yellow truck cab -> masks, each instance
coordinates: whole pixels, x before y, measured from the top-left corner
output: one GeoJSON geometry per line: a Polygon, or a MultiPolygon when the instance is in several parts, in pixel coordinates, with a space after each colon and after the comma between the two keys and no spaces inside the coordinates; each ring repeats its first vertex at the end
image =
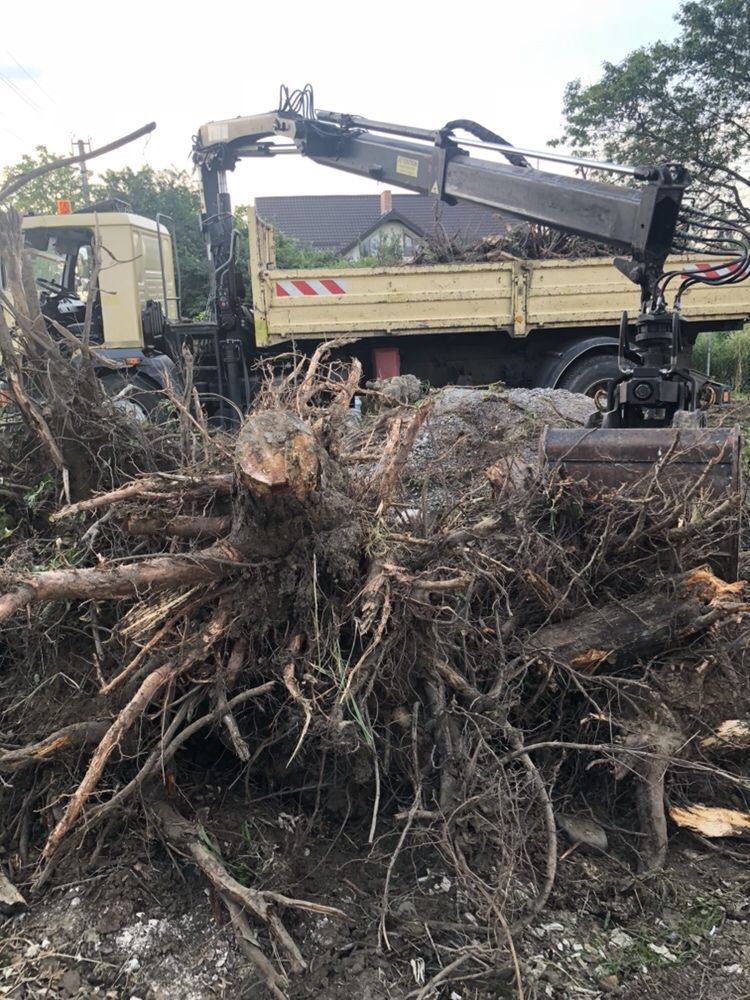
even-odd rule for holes
{"type": "Polygon", "coordinates": [[[106,211],[87,211],[76,214],[28,216],[22,222],[27,247],[31,250],[35,274],[43,294],[49,299],[56,299],[63,315],[68,316],[87,302],[96,244],[101,248],[100,292],[101,328],[92,332],[110,347],[143,347],[149,337],[155,306],[166,320],[177,321],[179,317],[179,300],[172,237],[164,224],[128,212],[106,211]]]}
{"type": "Polygon", "coordinates": [[[82,333],[98,247],[100,262],[98,293],[93,303],[90,342],[109,360],[120,360],[132,375],[140,374],[143,387],[148,379],[158,388],[163,387],[167,371],[174,382],[175,374],[166,339],[169,324],[179,323],[179,275],[172,236],[163,216],[153,220],[120,209],[120,203],[106,203],[75,213],[29,216],[22,220],[25,242],[30,253],[43,313],[78,335],[82,333]]]}

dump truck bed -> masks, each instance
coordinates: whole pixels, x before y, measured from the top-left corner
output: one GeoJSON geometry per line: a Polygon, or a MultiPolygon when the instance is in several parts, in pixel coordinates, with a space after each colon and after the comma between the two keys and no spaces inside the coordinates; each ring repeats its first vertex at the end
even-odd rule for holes
{"type": "MultiPolygon", "coordinates": [[[[602,328],[602,332],[616,330],[622,310],[634,311],[637,304],[636,288],[605,257],[558,261],[509,260],[493,263],[283,270],[276,268],[272,229],[249,209],[250,272],[257,344],[269,346],[294,339],[319,339],[353,335],[361,337],[490,331],[503,331],[519,339],[536,330],[574,330],[602,328]]],[[[718,288],[697,286],[686,293],[682,302],[685,321],[706,330],[741,326],[750,316],[750,281],[718,288]]],[[[693,255],[673,259],[687,262],[702,259],[693,255]]]]}

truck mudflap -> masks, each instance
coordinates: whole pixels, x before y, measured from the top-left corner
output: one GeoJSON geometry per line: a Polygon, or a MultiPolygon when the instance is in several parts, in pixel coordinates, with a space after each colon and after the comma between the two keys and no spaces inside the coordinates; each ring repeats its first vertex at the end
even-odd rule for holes
{"type": "Polygon", "coordinates": [[[564,478],[588,485],[592,495],[626,486],[647,492],[651,484],[658,483],[658,490],[680,504],[686,505],[686,516],[694,512],[698,503],[710,502],[710,510],[703,506],[704,516],[716,517],[717,526],[716,548],[709,558],[710,565],[727,580],[736,580],[738,573],[740,533],[741,491],[740,428],[682,428],[668,427],[649,429],[562,429],[546,426],[541,439],[540,457],[545,466],[558,469],[564,478]]]}

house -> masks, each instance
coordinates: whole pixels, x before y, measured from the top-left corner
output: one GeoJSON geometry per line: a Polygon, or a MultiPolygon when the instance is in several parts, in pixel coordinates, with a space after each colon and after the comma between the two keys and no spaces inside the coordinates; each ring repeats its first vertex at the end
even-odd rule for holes
{"type": "Polygon", "coordinates": [[[497,235],[512,227],[513,223],[497,211],[468,204],[449,205],[432,196],[412,194],[394,194],[389,190],[384,190],[378,195],[350,195],[267,197],[256,198],[255,205],[257,215],[284,234],[299,241],[353,260],[373,256],[409,260],[420,241],[441,229],[446,234],[471,244],[487,236],[497,235]]]}

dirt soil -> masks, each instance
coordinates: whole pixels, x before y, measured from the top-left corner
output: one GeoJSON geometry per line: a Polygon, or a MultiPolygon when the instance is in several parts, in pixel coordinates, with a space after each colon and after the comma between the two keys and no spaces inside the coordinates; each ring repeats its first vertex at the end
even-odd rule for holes
{"type": "MultiPolygon", "coordinates": [[[[750,996],[750,870],[743,854],[707,846],[683,835],[675,835],[667,869],[644,880],[633,875],[626,856],[586,854],[581,847],[562,862],[558,885],[540,920],[517,941],[525,997],[558,1000],[618,996],[632,1000],[732,1000],[750,996]]],[[[91,871],[83,862],[79,876],[50,890],[30,911],[0,924],[0,996],[10,998],[124,998],[146,1000],[200,1000],[204,998],[264,997],[264,990],[235,945],[230,928],[221,925],[204,880],[156,844],[130,843],[118,857],[102,857],[91,871]]],[[[460,889],[442,871],[421,869],[415,857],[417,891],[411,877],[394,886],[388,928],[391,951],[379,950],[377,936],[382,878],[390,844],[376,844],[367,858],[355,847],[357,832],[338,837],[334,822],[308,833],[300,829],[305,819],[291,807],[269,810],[258,822],[276,826],[278,853],[261,858],[249,856],[244,807],[211,800],[211,821],[226,831],[222,849],[238,865],[262,867],[263,879],[294,893],[341,907],[348,917],[344,923],[313,914],[301,915],[291,927],[305,955],[312,959],[309,973],[294,982],[292,998],[403,1000],[419,988],[422,954],[411,940],[417,913],[443,941],[450,938],[450,926],[477,923],[462,904],[460,889]]],[[[519,994],[510,968],[465,982],[459,978],[430,996],[464,1000],[516,999],[519,994]]]]}

